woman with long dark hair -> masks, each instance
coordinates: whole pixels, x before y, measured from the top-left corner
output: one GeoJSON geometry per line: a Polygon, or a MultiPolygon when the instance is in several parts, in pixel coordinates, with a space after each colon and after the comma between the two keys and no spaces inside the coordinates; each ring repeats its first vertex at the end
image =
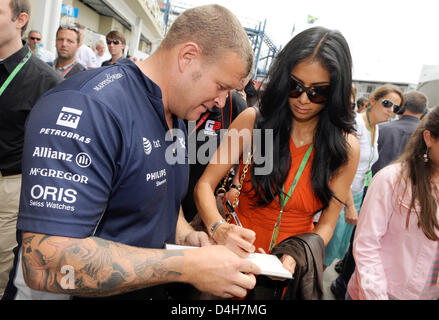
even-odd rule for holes
{"type": "Polygon", "coordinates": [[[428,299],[437,300],[439,296],[439,215],[438,205],[439,195],[439,107],[436,107],[424,118],[410,140],[404,152],[396,162],[384,168],[377,173],[368,189],[361,211],[354,240],[353,252],[356,264],[356,269],[350,280],[348,287],[348,299],[400,299],[407,300],[428,299]]]}
{"type": "MultiPolygon", "coordinates": [[[[208,229],[210,235],[216,243],[225,245],[241,256],[245,256],[259,248],[269,252],[282,241],[294,235],[313,233],[319,236],[321,242],[325,245],[329,242],[341,209],[346,201],[359,159],[359,145],[354,133],[354,113],[350,101],[352,78],[352,61],[348,45],[341,33],[321,27],[316,27],[304,31],[293,38],[277,56],[267,76],[267,84],[260,101],[260,116],[253,107],[245,111],[235,120],[213,159],[228,159],[227,163],[219,161],[211,162],[195,188],[195,198],[200,215],[208,229]],[[246,131],[255,133],[254,128],[261,130],[261,142],[253,150],[253,160],[243,182],[238,205],[235,209],[242,226],[225,223],[216,206],[214,194],[215,187],[236,161],[242,159],[239,172],[241,178],[247,163],[248,142],[240,140],[239,148],[230,150],[233,133],[246,131]],[[314,214],[322,209],[322,213],[317,226],[313,225],[314,214]],[[261,163],[262,154],[269,160],[261,163]],[[263,172],[266,167],[273,168],[268,172],[263,172]]],[[[281,259],[285,268],[294,274],[295,260],[291,255],[284,255],[281,259]]]]}

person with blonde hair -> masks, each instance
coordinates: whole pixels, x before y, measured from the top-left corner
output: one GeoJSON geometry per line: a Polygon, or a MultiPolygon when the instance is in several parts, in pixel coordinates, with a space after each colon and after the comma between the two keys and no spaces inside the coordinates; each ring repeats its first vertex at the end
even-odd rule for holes
{"type": "Polygon", "coordinates": [[[394,111],[398,110],[404,103],[404,96],[402,90],[398,87],[392,84],[386,84],[379,87],[371,94],[366,111],[356,115],[356,126],[357,134],[360,144],[360,161],[351,188],[349,198],[335,229],[333,237],[325,250],[325,265],[329,266],[335,258],[342,259],[341,273],[338,277],[331,285],[331,290],[337,299],[343,299],[345,294],[347,283],[353,271],[355,262],[351,256],[353,233],[358,220],[358,215],[364,195],[369,185],[372,178],[372,167],[379,157],[378,150],[379,124],[388,121],[395,115],[394,111]]]}
{"type": "Polygon", "coordinates": [[[436,107],[423,119],[411,138],[404,152],[396,162],[380,170],[374,178],[369,188],[362,207],[354,240],[353,253],[356,263],[355,271],[349,282],[347,299],[374,300],[435,300],[439,299],[439,190],[439,107],[436,107]]]}

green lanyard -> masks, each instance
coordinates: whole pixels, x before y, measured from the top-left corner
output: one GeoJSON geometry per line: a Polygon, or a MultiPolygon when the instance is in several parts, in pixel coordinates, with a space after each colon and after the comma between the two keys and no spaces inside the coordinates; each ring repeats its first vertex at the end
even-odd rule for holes
{"type": "Polygon", "coordinates": [[[23,67],[28,61],[31,58],[32,54],[32,53],[29,49],[29,51],[25,57],[22,60],[16,67],[9,76],[3,84],[0,89],[0,96],[1,96],[13,80],[23,67]]]}
{"type": "Polygon", "coordinates": [[[284,193],[285,184],[282,188],[282,192],[280,195],[280,202],[281,208],[279,216],[274,228],[269,248],[270,253],[276,244],[279,233],[283,211],[291,196],[297,185],[307,163],[310,157],[313,147],[313,143],[311,145],[303,158],[300,166],[297,172],[286,198],[284,197],[284,193]]]}
{"type": "Polygon", "coordinates": [[[369,159],[368,169],[365,175],[365,187],[368,187],[370,184],[373,177],[371,167],[372,161],[374,156],[374,152],[375,148],[374,147],[374,143],[372,135],[372,129],[369,116],[369,110],[366,111],[367,122],[368,120],[369,129],[371,140],[371,155],[369,159]]]}

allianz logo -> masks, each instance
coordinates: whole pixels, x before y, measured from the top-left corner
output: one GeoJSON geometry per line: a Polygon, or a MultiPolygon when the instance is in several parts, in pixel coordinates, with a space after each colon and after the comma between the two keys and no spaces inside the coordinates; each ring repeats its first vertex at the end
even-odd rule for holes
{"type": "Polygon", "coordinates": [[[32,157],[35,158],[44,158],[58,160],[72,163],[71,162],[75,161],[78,166],[82,168],[86,168],[90,166],[92,162],[91,157],[86,153],[79,153],[74,159],[72,154],[58,151],[53,149],[49,147],[35,147],[32,157]]]}

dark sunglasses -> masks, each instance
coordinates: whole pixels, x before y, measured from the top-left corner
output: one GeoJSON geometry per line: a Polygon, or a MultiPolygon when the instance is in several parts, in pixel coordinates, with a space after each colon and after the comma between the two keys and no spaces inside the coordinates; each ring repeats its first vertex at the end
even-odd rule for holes
{"type": "Polygon", "coordinates": [[[34,37],[30,37],[31,40],[36,41],[41,41],[41,38],[34,37]]]}
{"type": "Polygon", "coordinates": [[[392,101],[385,99],[386,100],[381,100],[381,103],[384,108],[389,108],[394,107],[394,109],[399,109],[400,106],[393,103],[392,101]]]}
{"type": "Polygon", "coordinates": [[[112,42],[114,45],[118,45],[122,42],[118,40],[108,40],[106,41],[107,45],[110,45],[112,42]]]}
{"type": "Polygon", "coordinates": [[[290,88],[289,97],[293,98],[297,98],[305,92],[311,102],[319,104],[326,102],[328,100],[330,93],[330,85],[325,86],[307,87],[303,85],[298,81],[291,76],[290,79],[290,88]]]}

